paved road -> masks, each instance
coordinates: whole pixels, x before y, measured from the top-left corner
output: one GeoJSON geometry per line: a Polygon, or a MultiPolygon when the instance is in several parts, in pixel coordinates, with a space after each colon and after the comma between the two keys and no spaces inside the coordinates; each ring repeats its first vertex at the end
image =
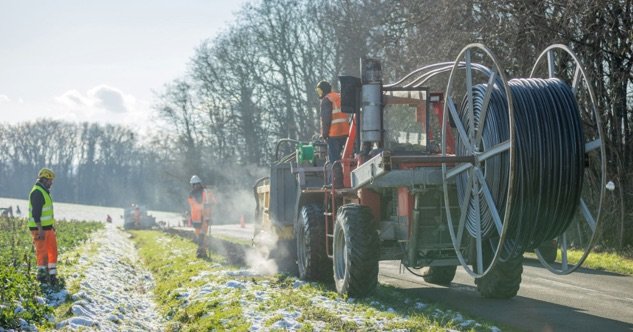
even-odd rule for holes
{"type": "MultiPolygon", "coordinates": [[[[633,278],[605,272],[583,269],[567,276],[558,276],[541,267],[538,261],[527,259],[524,265],[523,279],[519,293],[515,298],[508,300],[495,300],[482,298],[477,291],[473,279],[463,269],[458,268],[457,275],[449,288],[425,283],[422,279],[407,272],[400,273],[399,261],[384,261],[380,263],[379,279],[381,283],[393,285],[418,295],[422,299],[445,304],[461,312],[470,314],[522,330],[533,331],[633,331],[633,278]]],[[[230,237],[242,239],[250,239],[253,233],[252,227],[241,228],[237,225],[213,226],[212,231],[230,237]]]]}
{"type": "Polygon", "coordinates": [[[523,330],[538,331],[633,331],[633,278],[590,270],[582,270],[566,276],[560,276],[553,274],[541,267],[537,261],[527,260],[524,266],[523,279],[519,293],[515,298],[508,300],[496,300],[482,298],[477,291],[473,279],[463,269],[459,268],[456,277],[449,288],[425,283],[421,278],[408,273],[400,274],[398,262],[390,261],[380,263],[380,282],[409,290],[421,298],[443,303],[461,312],[468,313],[523,330]]]}
{"type": "Polygon", "coordinates": [[[228,225],[215,225],[211,226],[210,232],[212,236],[215,234],[244,241],[248,241],[252,240],[254,232],[253,224],[245,224],[243,228],[238,224],[230,224],[228,225]]]}

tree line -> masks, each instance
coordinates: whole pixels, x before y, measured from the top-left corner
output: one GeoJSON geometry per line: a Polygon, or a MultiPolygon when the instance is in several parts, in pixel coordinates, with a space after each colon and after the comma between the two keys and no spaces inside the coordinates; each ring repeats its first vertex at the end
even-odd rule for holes
{"type": "MultiPolygon", "coordinates": [[[[339,75],[359,75],[359,58],[366,56],[381,59],[384,81],[393,82],[407,73],[426,64],[453,60],[464,46],[473,42],[483,43],[495,53],[510,77],[527,77],[538,54],[550,44],[559,43],[569,46],[584,61],[596,92],[606,134],[609,179],[616,183],[616,191],[608,194],[604,216],[606,223],[602,239],[607,246],[619,248],[633,245],[633,207],[624,206],[633,196],[633,183],[629,180],[633,155],[631,115],[633,111],[633,39],[630,28],[633,24],[633,0],[595,0],[586,2],[539,0],[414,0],[392,1],[368,0],[262,0],[242,7],[232,24],[216,37],[202,41],[194,51],[187,68],[181,77],[168,83],[156,96],[155,109],[161,125],[160,134],[142,142],[126,129],[107,126],[56,124],[56,128],[78,140],[78,144],[61,152],[54,151],[32,160],[33,152],[18,152],[27,156],[2,162],[2,171],[15,168],[16,163],[28,164],[30,175],[40,162],[50,158],[71,176],[75,176],[69,184],[69,198],[97,203],[99,199],[84,193],[86,184],[116,174],[120,185],[143,198],[155,197],[157,192],[172,198],[160,203],[166,206],[185,190],[174,184],[193,174],[198,174],[219,186],[248,188],[253,179],[264,174],[261,167],[269,163],[275,142],[280,138],[309,140],[319,131],[318,100],[314,90],[317,82],[324,79],[336,84],[339,75]],[[104,150],[91,148],[105,143],[104,150]],[[105,135],[103,140],[95,138],[97,133],[105,135]]],[[[19,176],[10,181],[21,181],[22,189],[29,180],[19,176]]],[[[440,91],[446,87],[433,82],[430,89],[440,91]]],[[[59,139],[59,144],[72,141],[59,139]]]]}
{"type": "Polygon", "coordinates": [[[0,177],[2,178],[1,195],[26,199],[41,167],[45,166],[50,167],[55,171],[54,196],[56,201],[113,206],[126,206],[133,202],[146,202],[153,205],[158,205],[167,202],[167,198],[151,197],[153,183],[149,179],[162,177],[160,169],[152,166],[159,162],[159,155],[150,149],[139,144],[139,137],[131,130],[121,126],[84,123],[79,124],[42,119],[34,122],[0,126],[0,177]]]}

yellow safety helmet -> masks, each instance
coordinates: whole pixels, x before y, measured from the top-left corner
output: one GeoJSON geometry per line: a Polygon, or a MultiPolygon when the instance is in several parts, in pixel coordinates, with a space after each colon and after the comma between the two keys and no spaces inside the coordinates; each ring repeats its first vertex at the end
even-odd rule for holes
{"type": "Polygon", "coordinates": [[[46,168],[42,168],[39,172],[38,174],[38,178],[45,178],[51,180],[53,180],[55,177],[55,173],[50,169],[46,168]]]}

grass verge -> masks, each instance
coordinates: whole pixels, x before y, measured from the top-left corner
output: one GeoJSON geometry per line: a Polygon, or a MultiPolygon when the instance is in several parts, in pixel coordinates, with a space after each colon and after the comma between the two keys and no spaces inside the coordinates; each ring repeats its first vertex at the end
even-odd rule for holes
{"type": "MultiPolygon", "coordinates": [[[[627,258],[612,252],[594,252],[592,251],[583,264],[583,267],[617,273],[625,275],[633,276],[633,259],[627,258]]],[[[582,256],[584,252],[577,250],[568,250],[569,262],[577,262],[582,256]]],[[[561,257],[559,251],[557,259],[560,262],[561,257]]]]}
{"type": "MultiPolygon", "coordinates": [[[[613,252],[600,252],[592,251],[586,259],[582,266],[582,267],[592,269],[605,271],[624,275],[633,276],[633,259],[625,257],[613,252]]],[[[570,249],[568,252],[568,260],[570,264],[576,264],[582,256],[584,252],[579,250],[570,249]]],[[[529,258],[537,259],[537,255],[531,252],[526,252],[524,255],[529,258]]],[[[559,263],[561,262],[561,252],[558,250],[556,261],[559,263]]]]}
{"type": "Polygon", "coordinates": [[[221,329],[242,331],[249,330],[298,330],[303,331],[326,330],[402,330],[444,331],[448,329],[463,331],[491,331],[491,325],[475,321],[450,310],[434,305],[429,305],[407,296],[404,292],[385,286],[380,286],[375,296],[363,299],[343,298],[326,285],[306,282],[282,275],[264,276],[228,264],[224,257],[214,254],[207,260],[194,258],[195,246],[192,242],[183,238],[154,231],[133,231],[133,237],[142,260],[153,274],[156,285],[154,292],[158,308],[169,322],[166,331],[188,331],[221,329]]]}

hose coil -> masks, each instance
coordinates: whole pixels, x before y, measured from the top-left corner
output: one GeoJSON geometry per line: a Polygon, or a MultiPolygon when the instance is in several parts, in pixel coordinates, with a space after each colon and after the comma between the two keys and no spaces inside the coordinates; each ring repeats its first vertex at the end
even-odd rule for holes
{"type": "MultiPolygon", "coordinates": [[[[512,208],[509,218],[508,232],[500,260],[506,260],[521,255],[527,250],[531,250],[563,233],[571,222],[581,195],[585,164],[582,125],[577,103],[571,87],[558,78],[542,79],[512,79],[507,83],[511,90],[515,117],[516,160],[514,178],[509,180],[509,154],[501,154],[485,161],[481,168],[496,206],[505,207],[506,200],[510,199],[512,208]],[[509,181],[513,181],[513,191],[507,196],[509,181]]],[[[508,116],[505,92],[498,84],[494,84],[487,111],[482,110],[487,84],[480,84],[473,87],[473,115],[474,126],[469,125],[468,98],[464,97],[460,110],[460,117],[466,128],[483,128],[480,151],[509,139],[508,116]],[[485,121],[481,127],[479,121],[485,121]]],[[[469,200],[465,227],[474,237],[480,227],[483,239],[495,239],[494,221],[481,191],[466,193],[467,174],[460,174],[457,179],[457,188],[460,205],[469,200]],[[471,195],[481,195],[479,200],[469,199],[471,195]],[[475,220],[481,216],[481,225],[475,220]],[[478,201],[479,207],[474,206],[478,201]]],[[[466,147],[458,142],[456,155],[467,155],[466,147]]],[[[469,133],[474,137],[478,133],[469,133]]],[[[498,213],[503,215],[503,209],[498,213]]]]}

